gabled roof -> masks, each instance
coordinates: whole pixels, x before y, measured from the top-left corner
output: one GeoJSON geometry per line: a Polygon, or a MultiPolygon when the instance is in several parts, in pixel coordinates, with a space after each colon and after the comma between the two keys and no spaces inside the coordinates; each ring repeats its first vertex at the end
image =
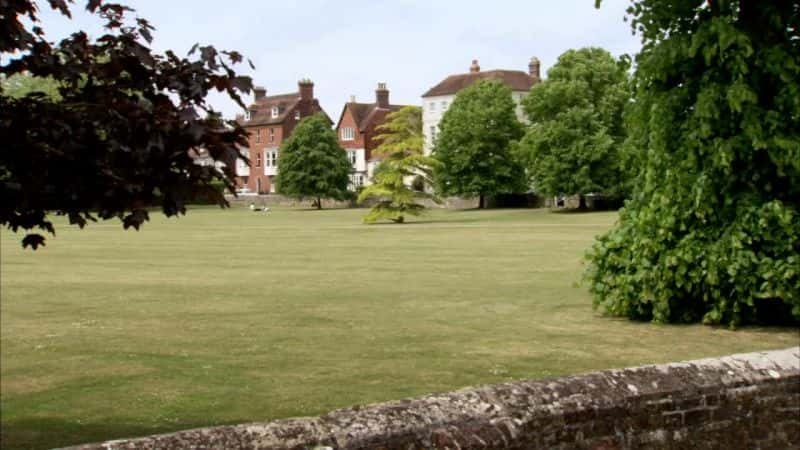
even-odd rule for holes
{"type": "Polygon", "coordinates": [[[241,122],[242,125],[259,125],[280,124],[284,122],[300,101],[301,97],[298,91],[293,93],[262,97],[248,107],[250,114],[250,120],[241,122]],[[279,116],[272,118],[272,108],[278,107],[279,116]]]}
{"type": "Polygon", "coordinates": [[[376,103],[365,103],[349,102],[344,106],[336,127],[338,130],[345,112],[349,106],[351,112],[360,132],[364,132],[371,124],[377,121],[381,121],[388,113],[395,112],[408,105],[391,105],[387,108],[379,108],[376,103]]]}
{"type": "Polygon", "coordinates": [[[452,95],[480,80],[500,80],[510,87],[512,91],[529,91],[535,82],[534,78],[527,73],[522,71],[508,70],[492,70],[488,71],[471,72],[449,76],[422,95],[423,98],[435,96],[452,95]]]}

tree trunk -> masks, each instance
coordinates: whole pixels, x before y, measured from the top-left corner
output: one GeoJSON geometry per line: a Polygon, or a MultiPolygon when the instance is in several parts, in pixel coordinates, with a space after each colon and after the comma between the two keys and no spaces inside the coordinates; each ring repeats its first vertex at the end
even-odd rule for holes
{"type": "Polygon", "coordinates": [[[317,197],[317,209],[320,210],[322,209],[321,197],[317,197]]]}
{"type": "Polygon", "coordinates": [[[485,202],[484,195],[482,194],[480,194],[479,199],[479,209],[483,209],[485,206],[485,202]]]}
{"type": "Polygon", "coordinates": [[[586,200],[584,195],[580,194],[578,194],[579,198],[579,203],[578,210],[581,211],[587,210],[586,200]]]}

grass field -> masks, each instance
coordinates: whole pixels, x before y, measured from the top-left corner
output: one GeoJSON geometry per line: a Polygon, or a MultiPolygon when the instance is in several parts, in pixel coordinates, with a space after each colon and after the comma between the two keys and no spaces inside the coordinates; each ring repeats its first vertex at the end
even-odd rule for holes
{"type": "Polygon", "coordinates": [[[361,210],[276,210],[266,214],[239,209],[200,208],[177,220],[156,215],[140,232],[122,230],[117,222],[100,223],[79,231],[59,221],[56,236],[40,251],[21,250],[18,235],[2,231],[1,402],[3,448],[42,448],[210,425],[265,420],[320,413],[346,405],[377,402],[474,385],[797,345],[797,329],[743,329],[738,331],[702,326],[658,326],[602,317],[593,312],[586,288],[574,284],[580,279],[582,254],[595,236],[612,226],[615,213],[557,214],[536,210],[436,211],[420,222],[403,225],[360,225],[361,210]]]}

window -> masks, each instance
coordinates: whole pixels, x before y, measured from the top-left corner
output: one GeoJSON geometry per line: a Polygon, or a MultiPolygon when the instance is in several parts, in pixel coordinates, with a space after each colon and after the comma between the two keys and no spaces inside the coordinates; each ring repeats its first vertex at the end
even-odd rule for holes
{"type": "Polygon", "coordinates": [[[448,106],[448,102],[446,101],[442,101],[441,103],[441,107],[442,111],[446,110],[448,106]]]}
{"type": "Polygon", "coordinates": [[[265,167],[277,167],[278,155],[278,151],[276,150],[267,150],[265,153],[266,157],[265,162],[265,167]]]}
{"type": "Polygon", "coordinates": [[[436,105],[434,101],[431,101],[429,104],[429,110],[431,111],[435,111],[435,109],[436,105]]]}
{"type": "Polygon", "coordinates": [[[295,111],[294,119],[299,121],[301,119],[301,115],[300,111],[295,111]]]}
{"type": "Polygon", "coordinates": [[[277,118],[279,114],[279,108],[276,106],[271,108],[271,117],[273,118],[277,118]]]}
{"type": "Polygon", "coordinates": [[[436,126],[430,126],[429,133],[431,143],[432,142],[435,140],[436,134],[436,126]]]}
{"type": "Polygon", "coordinates": [[[354,165],[356,164],[356,151],[350,150],[347,151],[348,155],[348,158],[351,164],[354,165]]]}
{"type": "Polygon", "coordinates": [[[261,167],[262,161],[262,157],[261,152],[257,152],[256,154],[255,167],[261,167]]]}
{"type": "Polygon", "coordinates": [[[350,127],[346,127],[341,129],[341,139],[344,140],[354,140],[355,137],[354,128],[350,127]]]}
{"type": "Polygon", "coordinates": [[[244,120],[248,121],[251,120],[251,114],[250,110],[246,110],[244,114],[244,120]]]}
{"type": "Polygon", "coordinates": [[[269,131],[269,142],[272,143],[274,142],[275,138],[275,130],[274,128],[270,128],[269,131]]]}
{"type": "Polygon", "coordinates": [[[261,141],[261,129],[257,129],[256,131],[255,140],[256,143],[260,143],[261,141]]]}
{"type": "Polygon", "coordinates": [[[355,189],[364,185],[364,175],[360,173],[355,173],[350,175],[350,184],[349,189],[352,190],[357,190],[355,189]]]}

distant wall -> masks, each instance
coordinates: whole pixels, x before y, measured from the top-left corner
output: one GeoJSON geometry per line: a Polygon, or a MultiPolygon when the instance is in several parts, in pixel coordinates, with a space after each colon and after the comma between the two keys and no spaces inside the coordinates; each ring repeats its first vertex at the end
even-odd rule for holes
{"type": "Polygon", "coordinates": [[[783,350],[601,372],[535,381],[525,381],[481,387],[368,406],[343,409],[318,417],[199,429],[137,439],[114,441],[74,448],[85,450],[178,448],[285,449],[479,449],[527,449],[531,448],[608,450],[615,449],[697,449],[800,448],[800,346],[783,350]]]}
{"type": "MultiPolygon", "coordinates": [[[[261,195],[240,195],[236,198],[231,195],[226,195],[226,198],[231,205],[237,206],[248,205],[252,203],[258,206],[283,206],[307,208],[311,208],[313,199],[308,199],[300,200],[288,197],[278,194],[263,194],[261,195]]],[[[349,208],[354,206],[354,202],[350,201],[339,201],[327,199],[322,199],[323,208],[329,209],[340,208],[349,208]]]]}
{"type": "MultiPolygon", "coordinates": [[[[233,205],[248,205],[253,202],[256,206],[272,206],[311,207],[313,199],[298,200],[278,194],[265,194],[261,195],[242,195],[235,197],[229,195],[225,198],[233,205]]],[[[545,199],[534,195],[524,194],[511,194],[492,197],[487,197],[487,205],[491,208],[499,207],[530,208],[544,207],[545,199]]],[[[464,209],[473,209],[479,207],[479,198],[446,197],[440,205],[427,199],[419,200],[419,203],[429,208],[464,209]]],[[[323,208],[334,208],[369,207],[373,204],[368,200],[362,205],[358,205],[353,201],[339,201],[323,199],[323,208]]]]}

